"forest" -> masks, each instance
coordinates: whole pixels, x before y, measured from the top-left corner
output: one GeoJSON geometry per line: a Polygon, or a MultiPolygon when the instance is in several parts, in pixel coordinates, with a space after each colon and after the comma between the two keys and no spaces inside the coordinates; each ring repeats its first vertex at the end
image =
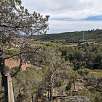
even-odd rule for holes
{"type": "Polygon", "coordinates": [[[102,100],[102,30],[97,29],[88,31],[72,32],[57,34],[46,34],[48,30],[48,25],[49,17],[48,15],[44,16],[34,11],[32,14],[26,9],[22,6],[22,2],[19,0],[0,0],[0,74],[0,102],[101,102],[102,100]]]}

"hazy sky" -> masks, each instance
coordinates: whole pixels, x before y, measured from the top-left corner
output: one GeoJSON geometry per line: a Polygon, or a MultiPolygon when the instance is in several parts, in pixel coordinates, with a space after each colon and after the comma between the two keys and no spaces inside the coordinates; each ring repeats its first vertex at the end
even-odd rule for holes
{"type": "Polygon", "coordinates": [[[48,31],[52,33],[59,32],[68,31],[85,30],[97,28],[102,28],[102,10],[102,0],[22,0],[23,5],[31,12],[35,11],[34,10],[44,15],[50,15],[50,19],[49,23],[50,31],[48,31]],[[91,19],[88,19],[89,18],[91,19]],[[89,20],[86,20],[87,19],[89,20]]]}

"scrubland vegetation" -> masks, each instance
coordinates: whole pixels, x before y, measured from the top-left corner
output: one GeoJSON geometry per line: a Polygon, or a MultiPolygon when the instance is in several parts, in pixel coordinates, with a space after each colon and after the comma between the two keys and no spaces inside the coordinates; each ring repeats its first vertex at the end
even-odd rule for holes
{"type": "MultiPolygon", "coordinates": [[[[37,55],[30,55],[28,54],[26,55],[28,59],[32,65],[32,67],[28,67],[26,71],[20,71],[13,79],[13,83],[15,96],[16,102],[29,102],[32,100],[35,102],[41,99],[42,101],[43,102],[53,101],[58,100],[60,96],[61,97],[60,101],[64,100],[64,102],[66,102],[72,98],[69,96],[73,96],[73,100],[75,100],[74,97],[77,97],[79,100],[81,95],[82,96],[81,98],[86,102],[97,102],[95,101],[101,102],[102,98],[102,56],[101,58],[102,47],[100,43],[94,44],[96,43],[78,43],[77,46],[67,46],[71,44],[63,44],[57,43],[36,41],[32,40],[32,42],[33,42],[31,46],[28,47],[31,49],[35,49],[35,47],[39,46],[42,48],[38,51],[37,55]]],[[[13,51],[15,52],[14,48],[13,48],[9,50],[13,53],[13,51]]],[[[20,50],[16,49],[16,54],[18,50],[19,51],[20,50]]],[[[16,69],[13,69],[13,73],[16,69]]]]}
{"type": "Polygon", "coordinates": [[[0,87],[0,102],[12,102],[7,100],[15,100],[15,102],[102,102],[102,40],[102,30],[95,30],[79,32],[71,32],[59,34],[52,34],[46,35],[48,28],[48,23],[49,17],[48,15],[44,16],[34,11],[32,14],[28,12],[28,10],[23,7],[21,0],[1,0],[0,3],[0,69],[1,77],[0,75],[1,80],[0,87]],[[9,64],[5,62],[8,60],[9,64]],[[84,34],[84,40],[83,37],[83,32],[84,34]]]}

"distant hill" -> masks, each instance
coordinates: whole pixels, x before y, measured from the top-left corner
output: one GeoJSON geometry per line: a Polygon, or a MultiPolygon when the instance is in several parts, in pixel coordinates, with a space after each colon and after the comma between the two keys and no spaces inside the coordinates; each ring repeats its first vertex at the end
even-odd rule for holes
{"type": "Polygon", "coordinates": [[[102,20],[102,15],[97,15],[99,16],[90,16],[84,20],[91,20],[98,21],[102,20]]]}
{"type": "Polygon", "coordinates": [[[83,39],[83,32],[84,32],[84,36],[85,40],[91,40],[92,41],[93,40],[97,42],[101,42],[102,40],[102,30],[97,30],[99,29],[95,30],[85,31],[75,32],[67,32],[54,34],[40,35],[34,35],[33,38],[37,40],[49,41],[53,41],[57,40],[55,41],[59,40],[63,40],[69,42],[78,42],[78,41],[83,39]]]}

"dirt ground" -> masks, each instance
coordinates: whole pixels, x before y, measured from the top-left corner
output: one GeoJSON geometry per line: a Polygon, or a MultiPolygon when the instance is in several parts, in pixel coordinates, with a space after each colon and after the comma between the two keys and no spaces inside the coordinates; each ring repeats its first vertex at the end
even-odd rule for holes
{"type": "MultiPolygon", "coordinates": [[[[13,58],[5,60],[5,66],[6,66],[11,69],[11,68],[15,68],[15,67],[19,66],[20,62],[20,59],[16,60],[18,59],[11,59],[13,58]]],[[[22,63],[21,69],[24,70],[26,70],[26,68],[31,66],[31,64],[26,63],[22,63]]]]}

